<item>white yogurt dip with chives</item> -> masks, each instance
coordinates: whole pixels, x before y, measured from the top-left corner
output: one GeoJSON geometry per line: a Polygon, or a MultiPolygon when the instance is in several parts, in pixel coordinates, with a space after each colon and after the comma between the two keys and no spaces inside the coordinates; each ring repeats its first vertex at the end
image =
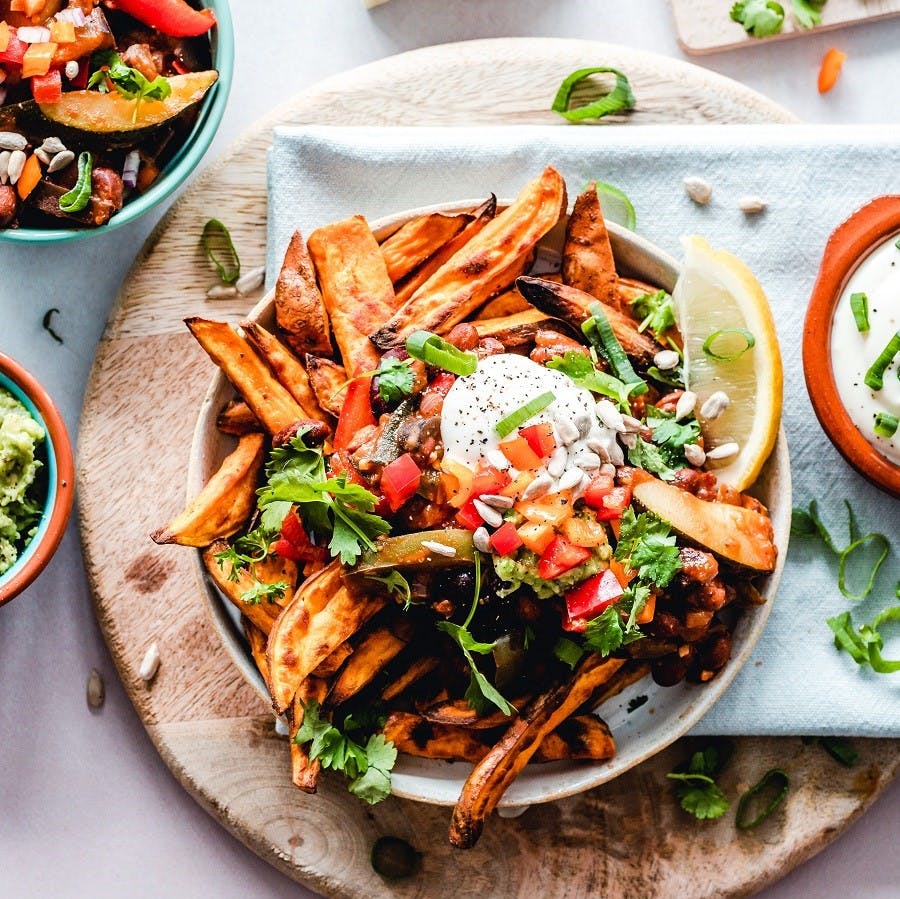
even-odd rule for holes
{"type": "Polygon", "coordinates": [[[883,388],[874,391],[865,383],[866,373],[900,328],[900,249],[897,244],[900,234],[894,234],[866,257],[849,278],[835,310],[831,334],[831,360],[838,393],[851,419],[864,438],[892,463],[900,465],[900,429],[891,437],[878,436],[874,428],[876,414],[886,413],[900,418],[900,353],[895,357],[884,371],[883,388]],[[859,332],[851,306],[851,295],[861,292],[867,296],[869,330],[859,332]]]}

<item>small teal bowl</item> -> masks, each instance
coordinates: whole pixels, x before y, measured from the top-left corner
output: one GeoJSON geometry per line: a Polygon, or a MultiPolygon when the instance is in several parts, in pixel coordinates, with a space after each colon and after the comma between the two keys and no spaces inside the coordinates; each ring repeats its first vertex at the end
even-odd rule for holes
{"type": "Polygon", "coordinates": [[[40,482],[44,491],[42,515],[35,534],[11,568],[0,576],[0,607],[26,588],[46,566],[55,552],[65,531],[71,512],[74,495],[74,463],[70,440],[60,413],[45,390],[34,377],[8,356],[0,353],[0,388],[12,394],[44,428],[46,438],[40,449],[40,457],[45,469],[40,473],[40,482]]]}
{"type": "Polygon", "coordinates": [[[125,205],[107,224],[96,228],[46,229],[30,228],[0,229],[0,242],[39,244],[56,243],[83,239],[100,235],[129,224],[147,213],[171,195],[198,165],[213,140],[223,116],[231,85],[234,63],[234,34],[228,0],[207,0],[202,4],[215,12],[217,24],[211,33],[212,62],[219,76],[203,103],[193,130],[184,144],[173,157],[149,190],[125,205]]]}

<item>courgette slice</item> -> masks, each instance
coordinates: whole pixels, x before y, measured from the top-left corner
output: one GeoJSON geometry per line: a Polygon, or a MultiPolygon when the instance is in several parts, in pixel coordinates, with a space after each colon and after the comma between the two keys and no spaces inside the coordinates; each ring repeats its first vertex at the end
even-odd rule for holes
{"type": "Polygon", "coordinates": [[[376,543],[376,548],[363,554],[362,558],[351,574],[362,576],[373,574],[381,574],[394,569],[415,569],[423,571],[433,571],[451,567],[474,565],[474,549],[471,532],[463,529],[442,529],[381,538],[376,543]],[[423,545],[423,540],[454,549],[456,554],[450,556],[439,553],[423,545]]]}

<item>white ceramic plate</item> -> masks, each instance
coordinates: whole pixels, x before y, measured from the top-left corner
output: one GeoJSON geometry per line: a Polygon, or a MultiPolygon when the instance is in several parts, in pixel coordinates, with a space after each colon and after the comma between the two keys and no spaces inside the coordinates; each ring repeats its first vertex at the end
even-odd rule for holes
{"type": "MultiPolygon", "coordinates": [[[[714,680],[704,685],[682,684],[664,689],[648,676],[605,704],[599,713],[612,730],[617,749],[614,759],[601,763],[561,762],[528,765],[504,795],[499,808],[512,809],[568,796],[609,781],[655,754],[688,732],[723,694],[752,651],[766,624],[786,557],[792,507],[789,459],[783,430],[753,492],[770,510],[779,555],[776,570],[758,585],[768,603],[744,611],[734,631],[732,659],[714,680]],[[631,713],[626,712],[631,699],[645,694],[649,700],[631,713]]],[[[393,791],[397,796],[440,805],[455,805],[471,765],[400,755],[392,775],[393,791]]],[[[188,477],[188,496],[196,495],[233,446],[233,439],[219,433],[215,424],[218,412],[234,392],[224,375],[217,371],[204,400],[194,433],[188,477]]],[[[634,233],[609,222],[610,237],[619,272],[672,292],[681,267],[677,261],[634,233]]],[[[236,609],[222,597],[207,576],[198,551],[195,568],[219,634],[246,679],[269,701],[268,691],[249,654],[236,609]]],[[[459,213],[479,206],[480,199],[407,211],[372,223],[374,234],[381,240],[410,219],[429,212],[459,213]]],[[[274,322],[274,294],[270,291],[248,315],[270,329],[274,322]]],[[[557,252],[563,244],[563,223],[548,234],[540,246],[557,252]]]]}

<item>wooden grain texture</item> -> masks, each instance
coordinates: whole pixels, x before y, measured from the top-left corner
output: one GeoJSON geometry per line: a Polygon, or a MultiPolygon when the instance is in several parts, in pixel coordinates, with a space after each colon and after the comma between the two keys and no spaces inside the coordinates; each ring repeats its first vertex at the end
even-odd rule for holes
{"type": "Polygon", "coordinates": [[[690,741],[682,741],[617,780],[577,797],[531,808],[513,821],[492,817],[480,845],[470,852],[452,851],[446,841],[449,810],[392,798],[371,810],[349,795],[339,781],[327,774],[317,796],[306,796],[291,786],[287,745],[275,734],[271,711],[241,675],[215,636],[188,550],[152,545],[147,534],[182,505],[192,430],[213,368],[180,321],[188,313],[238,319],[256,300],[255,296],[225,303],[205,299],[211,276],[196,242],[204,221],[212,215],[229,222],[249,267],[263,262],[265,239],[265,152],[274,123],[361,123],[360,109],[371,123],[552,122],[546,108],[561,77],[575,67],[602,62],[628,69],[641,101],[634,122],[790,122],[791,115],[737,84],[684,64],[620,48],[579,41],[520,39],[475,42],[420,50],[346,73],[312,88],[253,128],[199,176],[146,243],[112,310],[86,393],[79,447],[80,516],[83,546],[98,618],[126,689],[159,752],[187,790],[232,833],[284,873],[331,897],[436,896],[453,882],[455,896],[550,897],[718,897],[746,895],[772,882],[825,845],[860,814],[898,771],[900,741],[859,741],[860,764],[850,772],[799,739],[740,739],[722,784],[733,796],[775,764],[787,768],[795,785],[784,809],[755,834],[739,835],[730,818],[697,826],[678,809],[663,775],[692,751],[690,741]],[[372,872],[368,857],[373,841],[386,833],[404,838],[424,854],[418,875],[408,881],[390,885],[372,872]],[[149,687],[137,676],[141,658],[153,640],[161,647],[160,672],[149,687]]]}
{"type": "MultiPolygon", "coordinates": [[[[760,44],[761,40],[748,35],[741,24],[730,19],[729,14],[735,0],[670,0],[676,25],[679,43],[688,53],[702,54],[760,44]]],[[[900,0],[829,0],[822,11],[822,24],[810,30],[799,27],[788,12],[783,30],[780,34],[763,40],[781,40],[866,22],[878,21],[900,14],[900,0]]],[[[787,12],[791,9],[790,0],[783,0],[782,5],[787,12]]]]}

